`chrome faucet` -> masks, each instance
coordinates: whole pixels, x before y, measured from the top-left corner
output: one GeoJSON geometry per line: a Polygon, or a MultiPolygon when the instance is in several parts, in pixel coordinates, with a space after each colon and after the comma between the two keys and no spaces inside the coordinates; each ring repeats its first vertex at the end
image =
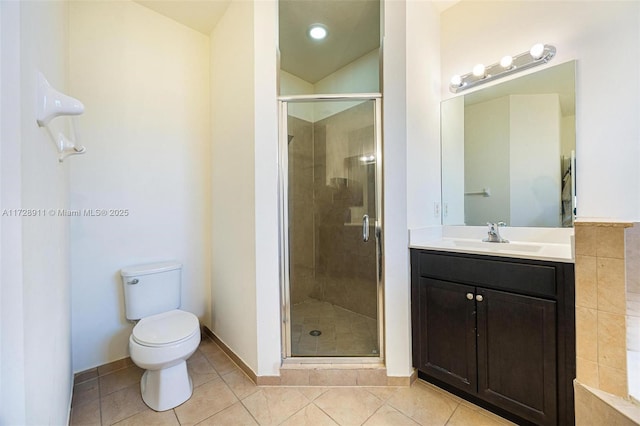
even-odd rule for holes
{"type": "Polygon", "coordinates": [[[488,234],[487,238],[483,239],[482,242],[503,243],[508,243],[509,241],[501,237],[499,231],[500,227],[506,226],[505,222],[492,223],[488,222],[487,224],[489,229],[488,230],[488,234]]]}

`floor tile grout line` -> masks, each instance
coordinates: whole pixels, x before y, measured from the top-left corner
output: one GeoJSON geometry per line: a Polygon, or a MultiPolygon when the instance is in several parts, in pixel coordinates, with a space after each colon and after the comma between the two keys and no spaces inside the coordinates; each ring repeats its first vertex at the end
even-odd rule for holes
{"type": "Polygon", "coordinates": [[[285,419],[278,423],[280,425],[281,425],[303,410],[307,408],[308,406],[312,404],[312,403],[305,395],[305,397],[307,400],[308,401],[306,405],[305,405],[301,408],[293,413],[285,419]]]}
{"type": "MultiPolygon", "coordinates": [[[[99,415],[100,425],[104,424],[103,423],[102,404],[102,391],[100,385],[100,377],[99,374],[96,378],[96,380],[98,387],[98,397],[99,415]]],[[[96,371],[97,373],[97,369],[96,367],[96,371]]]]}
{"type": "MultiPolygon", "coordinates": [[[[224,378],[224,377],[234,373],[235,372],[229,372],[224,375],[224,376],[220,376],[220,377],[225,384],[229,389],[236,397],[238,400],[242,400],[241,399],[240,395],[235,392],[234,390],[224,378]]],[[[250,382],[251,380],[242,372],[239,368],[240,373],[244,375],[250,382]]],[[[251,395],[256,392],[257,392],[257,390],[246,396],[244,397],[247,397],[251,395]]],[[[254,384],[256,388],[260,389],[259,388],[258,386],[254,384]]]]}
{"type": "MultiPolygon", "coordinates": [[[[360,424],[363,425],[370,419],[385,405],[384,400],[383,403],[369,416],[360,424]]],[[[378,399],[382,400],[379,398],[378,398],[378,399]]],[[[403,413],[402,413],[403,415],[405,414],[403,413]]]]}
{"type": "Polygon", "coordinates": [[[444,424],[443,426],[444,426],[448,425],[450,421],[453,417],[455,413],[459,410],[460,406],[462,406],[463,405],[459,402],[456,402],[457,404],[456,408],[453,411],[447,420],[444,424]]]}
{"type": "Polygon", "coordinates": [[[311,402],[315,406],[326,415],[339,426],[342,424],[329,413],[322,409],[322,407],[318,406],[315,402],[315,400],[311,402]]]}
{"type": "Polygon", "coordinates": [[[255,393],[252,394],[242,399],[239,399],[240,404],[242,405],[244,409],[248,412],[251,417],[253,418],[257,425],[260,425],[260,423],[258,420],[247,406],[245,405],[244,400],[255,394],[255,393]]]}
{"type": "Polygon", "coordinates": [[[204,358],[208,365],[215,371],[217,375],[221,378],[221,376],[217,370],[215,368],[215,366],[214,366],[206,355],[206,354],[201,351],[199,347],[198,350],[204,358]]]}

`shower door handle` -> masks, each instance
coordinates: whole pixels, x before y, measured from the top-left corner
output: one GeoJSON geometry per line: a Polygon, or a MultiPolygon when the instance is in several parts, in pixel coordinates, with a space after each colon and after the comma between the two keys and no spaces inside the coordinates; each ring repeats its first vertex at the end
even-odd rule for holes
{"type": "Polygon", "coordinates": [[[362,233],[364,243],[369,241],[369,216],[365,214],[363,217],[363,228],[362,233]]]}
{"type": "Polygon", "coordinates": [[[378,278],[378,282],[382,282],[382,270],[383,266],[382,261],[382,237],[381,233],[382,233],[381,229],[377,220],[375,222],[375,234],[377,246],[377,262],[378,278]]]}

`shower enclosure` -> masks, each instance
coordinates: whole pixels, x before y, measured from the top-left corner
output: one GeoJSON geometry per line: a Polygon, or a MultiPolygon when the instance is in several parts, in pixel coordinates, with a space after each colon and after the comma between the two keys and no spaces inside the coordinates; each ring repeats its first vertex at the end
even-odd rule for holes
{"type": "Polygon", "coordinates": [[[301,357],[321,359],[341,357],[375,359],[382,358],[383,338],[382,334],[381,233],[381,192],[380,94],[361,94],[357,95],[317,95],[280,97],[280,188],[282,231],[283,319],[283,351],[285,358],[301,357]]]}

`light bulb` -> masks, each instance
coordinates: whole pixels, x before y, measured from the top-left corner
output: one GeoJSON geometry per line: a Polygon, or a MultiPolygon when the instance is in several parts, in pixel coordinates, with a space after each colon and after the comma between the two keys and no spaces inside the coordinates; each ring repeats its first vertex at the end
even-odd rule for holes
{"type": "Polygon", "coordinates": [[[474,66],[472,71],[474,76],[479,77],[484,77],[485,75],[485,66],[482,64],[478,64],[474,66]]]}
{"type": "Polygon", "coordinates": [[[544,53],[544,45],[540,43],[533,45],[530,50],[530,54],[533,59],[538,60],[542,58],[544,53]]]}
{"type": "Polygon", "coordinates": [[[462,85],[462,79],[460,75],[455,75],[451,78],[450,82],[452,86],[459,87],[462,85]]]}
{"type": "Polygon", "coordinates": [[[327,35],[327,30],[323,25],[317,24],[313,24],[309,29],[308,33],[310,37],[316,40],[320,40],[324,39],[327,35]]]}
{"type": "Polygon", "coordinates": [[[513,60],[512,56],[506,55],[508,56],[504,56],[500,61],[500,64],[503,68],[508,69],[512,67],[513,60]]]}

